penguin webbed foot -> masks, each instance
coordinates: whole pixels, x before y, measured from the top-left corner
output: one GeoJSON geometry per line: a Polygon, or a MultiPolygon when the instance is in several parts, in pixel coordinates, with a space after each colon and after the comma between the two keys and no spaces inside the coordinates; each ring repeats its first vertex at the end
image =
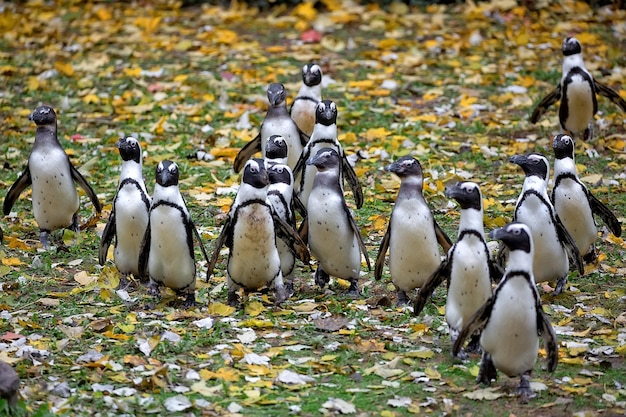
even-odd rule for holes
{"type": "Polygon", "coordinates": [[[588,253],[583,256],[583,260],[585,264],[596,264],[597,258],[596,250],[595,249],[595,245],[592,245],[590,250],[589,253],[588,253]]]}
{"type": "Polygon", "coordinates": [[[315,273],[315,283],[322,289],[329,283],[330,279],[330,278],[329,274],[324,271],[321,266],[318,266],[318,267],[315,273]]]}
{"type": "Polygon", "coordinates": [[[287,294],[287,299],[295,294],[294,284],[292,279],[288,280],[286,280],[285,285],[285,290],[287,294]]]}
{"type": "Polygon", "coordinates": [[[406,292],[400,289],[397,289],[397,299],[396,306],[398,307],[402,307],[407,305],[410,303],[410,299],[406,293],[406,292]]]}
{"type": "Polygon", "coordinates": [[[274,305],[278,306],[288,299],[289,295],[289,294],[285,286],[280,286],[275,289],[275,300],[274,305]]]}
{"type": "Polygon", "coordinates": [[[152,296],[159,298],[160,298],[160,289],[158,283],[151,279],[150,279],[147,285],[147,293],[152,296]]]}
{"type": "Polygon", "coordinates": [[[568,278],[566,274],[565,276],[558,279],[556,285],[555,289],[552,294],[553,298],[557,296],[563,292],[567,284],[568,278]]]}
{"type": "Polygon", "coordinates": [[[78,217],[78,213],[74,213],[71,224],[69,225],[68,229],[75,233],[81,232],[80,231],[80,227],[78,217]]]}
{"type": "Polygon", "coordinates": [[[350,285],[348,289],[344,294],[350,297],[357,298],[361,295],[360,294],[358,286],[358,279],[356,280],[350,280],[350,285]]]}
{"type": "Polygon", "coordinates": [[[196,306],[195,293],[195,291],[188,293],[187,294],[184,301],[182,305],[184,309],[188,309],[196,306]]]}
{"type": "Polygon", "coordinates": [[[50,249],[49,236],[49,232],[46,230],[40,230],[40,242],[42,245],[44,250],[46,250],[46,251],[50,249]]]}
{"type": "Polygon", "coordinates": [[[229,290],[227,296],[227,304],[232,307],[234,307],[237,309],[241,309],[244,305],[240,302],[239,297],[236,290],[229,290]]]}
{"type": "Polygon", "coordinates": [[[536,397],[536,393],[531,389],[530,384],[530,372],[526,372],[520,376],[520,383],[516,388],[515,392],[520,398],[521,402],[526,402],[532,398],[536,397]]]}
{"type": "Polygon", "coordinates": [[[131,289],[131,285],[132,283],[130,279],[128,278],[128,274],[122,273],[118,285],[115,290],[127,290],[131,289]]]}
{"type": "Polygon", "coordinates": [[[497,380],[497,371],[489,353],[483,351],[479,372],[476,382],[481,383],[486,385],[490,385],[492,380],[497,380]]]}

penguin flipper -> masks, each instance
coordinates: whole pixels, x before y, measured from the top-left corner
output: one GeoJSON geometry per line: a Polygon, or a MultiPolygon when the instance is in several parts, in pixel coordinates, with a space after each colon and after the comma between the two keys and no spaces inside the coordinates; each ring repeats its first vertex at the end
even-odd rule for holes
{"type": "Polygon", "coordinates": [[[606,224],[609,229],[616,237],[620,237],[622,232],[621,228],[621,224],[619,221],[609,208],[594,196],[591,192],[587,191],[587,196],[592,212],[601,218],[604,223],[606,224]]]}
{"type": "Polygon", "coordinates": [[[298,233],[300,237],[305,244],[308,244],[308,229],[309,231],[308,219],[306,215],[303,218],[299,228],[298,229],[298,233]]]}
{"type": "MultiPolygon", "coordinates": [[[[191,222],[191,228],[193,231],[193,233],[197,240],[200,247],[202,253],[204,257],[207,262],[207,266],[210,262],[210,261],[204,245],[203,242],[202,238],[193,222],[191,222]]],[[[206,281],[208,282],[210,276],[210,272],[207,268],[207,272],[206,281]]]]}
{"type": "Polygon", "coordinates": [[[306,133],[304,133],[298,126],[298,131],[301,144],[303,147],[306,146],[310,138],[306,133]]]}
{"type": "Polygon", "coordinates": [[[140,280],[145,281],[148,279],[148,261],[150,249],[151,241],[151,228],[150,221],[149,219],[142,241],[140,248],[138,260],[138,272],[140,280]]]}
{"type": "Polygon", "coordinates": [[[246,144],[237,154],[233,163],[233,168],[235,172],[240,172],[243,167],[248,160],[251,159],[254,154],[261,151],[261,138],[260,133],[257,136],[246,144]]]}
{"type": "Polygon", "coordinates": [[[487,264],[488,263],[489,274],[491,281],[497,284],[501,281],[504,274],[504,268],[497,262],[490,257],[489,256],[487,264]]]}
{"type": "Polygon", "coordinates": [[[594,85],[598,93],[603,96],[607,98],[622,109],[622,111],[626,112],[626,101],[614,90],[608,86],[595,80],[594,81],[594,85]]]}
{"type": "Polygon", "coordinates": [[[310,254],[306,244],[301,238],[297,231],[290,225],[286,222],[272,209],[272,216],[276,230],[278,236],[286,241],[295,254],[303,263],[308,264],[310,260],[310,254]]]}
{"type": "Polygon", "coordinates": [[[426,303],[430,298],[437,287],[441,284],[444,279],[449,279],[450,271],[448,259],[447,257],[429,278],[423,286],[419,290],[414,302],[413,313],[414,316],[419,316],[426,303]]]}
{"type": "Polygon", "coordinates": [[[544,347],[546,351],[548,365],[548,369],[550,372],[554,372],[558,363],[558,346],[556,334],[549,320],[545,314],[539,297],[536,297],[537,325],[538,333],[542,336],[544,343],[544,347]]]}
{"type": "Polygon", "coordinates": [[[574,266],[579,273],[580,276],[584,275],[584,262],[581,253],[574,240],[563,224],[559,216],[555,212],[555,225],[557,233],[559,239],[562,243],[568,255],[571,259],[574,266]]]}
{"type": "Polygon", "coordinates": [[[90,199],[96,211],[96,215],[99,219],[102,209],[101,204],[94,190],[93,189],[81,173],[70,163],[70,169],[72,178],[86,193],[90,199]]]}
{"type": "Polygon", "coordinates": [[[17,200],[22,191],[32,184],[32,180],[28,165],[27,165],[24,171],[17,180],[13,183],[8,192],[5,198],[3,205],[3,209],[4,215],[9,215],[14,204],[17,200]]]}
{"type": "Polygon", "coordinates": [[[361,252],[365,258],[368,269],[368,271],[371,271],[371,265],[366,246],[365,245],[361,234],[357,224],[348,207],[344,205],[344,209],[347,215],[352,229],[357,239],[361,252]]]}
{"type": "Polygon", "coordinates": [[[307,216],[307,210],[299,196],[295,195],[294,195],[292,199],[293,200],[294,212],[295,213],[296,210],[304,220],[307,216]]]}
{"type": "Polygon", "coordinates": [[[441,246],[445,253],[448,253],[453,244],[451,240],[447,234],[443,230],[433,218],[435,232],[438,242],[441,246]]]}
{"type": "Polygon", "coordinates": [[[469,336],[475,334],[479,334],[485,327],[490,317],[496,298],[492,295],[474,314],[469,320],[459,334],[452,348],[452,355],[457,356],[463,345],[464,340],[469,336]]]}
{"type": "Polygon", "coordinates": [[[356,174],[354,170],[348,161],[344,154],[342,158],[342,172],[354,196],[355,202],[357,209],[361,208],[363,204],[363,192],[360,183],[356,174]]]}
{"type": "Polygon", "coordinates": [[[106,262],[107,255],[109,247],[113,239],[116,234],[116,227],[115,212],[114,205],[103,232],[100,243],[99,250],[99,265],[104,265],[106,262]]]}
{"type": "Polygon", "coordinates": [[[548,108],[554,104],[560,99],[561,95],[561,85],[559,84],[555,89],[541,100],[535,108],[532,113],[530,117],[530,122],[534,124],[537,123],[541,116],[546,112],[548,108]]]}
{"type": "Polygon", "coordinates": [[[231,225],[231,219],[230,214],[226,220],[225,224],[224,224],[216,242],[213,253],[209,262],[207,266],[207,277],[213,274],[215,266],[219,257],[220,250],[226,242],[227,238],[230,233],[231,225]]]}
{"type": "Polygon", "coordinates": [[[383,269],[388,248],[390,240],[390,233],[391,235],[390,227],[388,226],[385,234],[381,242],[375,264],[375,270],[374,275],[376,280],[380,280],[382,276],[383,269]]]}
{"type": "Polygon", "coordinates": [[[308,143],[304,148],[297,162],[292,171],[294,179],[294,185],[300,183],[306,164],[307,159],[310,157],[310,149],[308,143]]]}

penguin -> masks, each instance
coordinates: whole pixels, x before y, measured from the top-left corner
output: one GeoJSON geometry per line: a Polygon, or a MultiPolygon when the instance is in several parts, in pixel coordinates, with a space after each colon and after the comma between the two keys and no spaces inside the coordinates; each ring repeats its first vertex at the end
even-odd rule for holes
{"type": "Polygon", "coordinates": [[[574,157],[574,139],[566,134],[559,134],[554,137],[552,144],[555,156],[554,167],[553,187],[551,195],[551,200],[554,205],[556,213],[575,242],[585,262],[591,263],[596,260],[595,244],[594,243],[598,236],[594,215],[600,217],[614,235],[618,237],[621,235],[621,224],[611,210],[598,200],[581,181],[578,177],[574,157]]]}
{"type": "Polygon", "coordinates": [[[316,169],[315,165],[308,165],[307,161],[317,154],[320,149],[327,147],[335,148],[340,157],[340,182],[343,191],[343,178],[345,178],[349,186],[352,191],[357,209],[361,208],[363,203],[363,193],[357,176],[352,167],[347,160],[346,155],[338,139],[336,122],[337,118],[337,108],[335,103],[330,100],[324,100],[317,104],[315,116],[315,125],[312,135],[303,150],[300,158],[293,171],[297,183],[296,190],[298,197],[302,202],[306,208],[311,190],[313,185],[316,169]]]}
{"type": "Polygon", "coordinates": [[[534,396],[530,386],[530,375],[537,359],[539,344],[539,335],[542,336],[547,357],[548,371],[554,373],[558,362],[558,346],[555,332],[543,310],[533,275],[534,249],[532,233],[529,227],[522,223],[514,222],[491,232],[489,236],[502,241],[509,249],[509,260],[503,277],[492,295],[476,312],[460,333],[453,346],[453,354],[458,354],[465,340],[468,336],[480,333],[480,344],[483,352],[477,382],[490,385],[492,379],[497,379],[498,369],[510,377],[520,377],[520,383],[515,391],[526,401],[534,396]]]}
{"type": "Polygon", "coordinates": [[[593,118],[597,111],[597,94],[604,96],[620,107],[624,111],[626,111],[626,101],[620,97],[618,93],[609,87],[595,80],[585,66],[582,55],[582,48],[580,42],[575,37],[566,37],[562,44],[563,63],[562,68],[562,77],[558,86],[539,103],[531,114],[530,121],[535,124],[549,107],[560,100],[559,115],[560,124],[563,130],[574,135],[582,134],[582,139],[587,140],[593,138],[593,118]]]}
{"type": "MultiPolygon", "coordinates": [[[[12,415],[11,410],[12,409],[16,408],[18,401],[18,396],[20,385],[20,380],[19,376],[12,366],[0,359],[0,397],[6,401],[9,409],[8,415],[12,415]]],[[[3,407],[2,411],[6,411],[3,407]]]]}
{"type": "Polygon", "coordinates": [[[308,199],[307,231],[309,247],[318,264],[315,274],[315,281],[322,289],[328,283],[331,275],[349,281],[350,285],[347,294],[351,296],[358,296],[359,292],[358,285],[361,263],[361,255],[365,256],[368,272],[371,268],[370,262],[366,248],[355,220],[345,202],[340,180],[341,158],[334,148],[322,148],[311,158],[307,161],[307,165],[314,165],[317,169],[312,189],[308,199]]]}
{"type": "Polygon", "coordinates": [[[306,265],[309,261],[308,250],[293,228],[281,218],[267,201],[267,196],[270,180],[264,161],[260,159],[251,159],[245,163],[240,187],[216,243],[209,265],[209,273],[213,273],[221,247],[225,244],[229,249],[226,272],[228,292],[228,305],[239,306],[238,288],[243,288],[247,291],[255,291],[265,286],[273,285],[275,293],[275,304],[280,305],[288,296],[283,280],[280,255],[277,248],[277,236],[283,238],[287,244],[306,265]]]}
{"type": "Polygon", "coordinates": [[[179,170],[176,162],[165,160],[159,163],[156,168],[156,182],[149,214],[149,221],[140,247],[138,268],[140,277],[149,276],[148,293],[154,296],[160,297],[160,291],[159,287],[163,285],[186,297],[182,307],[186,308],[192,307],[196,304],[195,299],[196,268],[194,250],[194,235],[197,239],[201,250],[208,263],[208,257],[200,236],[193,222],[179,189],[179,170]]]}
{"type": "Polygon", "coordinates": [[[116,146],[122,159],[122,163],[120,179],[116,194],[113,201],[111,213],[104,229],[99,248],[99,265],[105,265],[109,246],[115,237],[114,256],[114,262],[122,277],[118,288],[125,288],[129,285],[128,278],[129,273],[139,279],[138,261],[141,244],[148,224],[151,201],[144,182],[142,168],[142,151],[140,143],[134,137],[126,137],[117,141],[116,146]]]}
{"type": "Polygon", "coordinates": [[[447,252],[453,246],[450,239],[437,223],[423,195],[423,173],[419,161],[410,156],[406,156],[385,167],[386,171],[395,173],[401,180],[400,187],[386,232],[380,245],[375,265],[375,279],[381,280],[387,250],[389,250],[389,268],[391,279],[397,291],[397,305],[406,305],[409,301],[408,294],[417,288],[421,288],[432,274],[438,269],[442,261],[438,244],[447,252]]]}
{"type": "Polygon", "coordinates": [[[553,293],[554,297],[562,292],[567,282],[570,257],[581,277],[584,273],[582,257],[573,239],[564,226],[554,208],[547,194],[547,188],[549,173],[548,160],[542,155],[534,153],[527,155],[514,155],[509,161],[518,165],[525,171],[525,178],[520,196],[517,201],[512,221],[525,223],[531,230],[534,249],[533,273],[537,282],[556,281],[556,287],[553,293]]]}
{"type": "MultiPolygon", "coordinates": [[[[502,276],[502,272],[491,258],[484,235],[482,197],[479,185],[473,182],[460,182],[446,186],[445,195],[456,200],[461,207],[460,222],[456,242],[449,251],[446,258],[420,289],[414,303],[414,315],[419,315],[429,297],[445,278],[447,281],[446,319],[450,332],[452,346],[456,340],[460,332],[475,312],[485,303],[492,293],[491,281],[498,282],[502,276]]],[[[479,334],[474,334],[467,349],[459,351],[458,357],[462,359],[467,359],[467,352],[477,352],[479,348],[479,334]]]]}
{"type": "Polygon", "coordinates": [[[30,115],[28,119],[36,123],[35,141],[25,169],[9,190],[4,200],[3,209],[4,214],[8,215],[22,191],[32,185],[32,201],[34,216],[40,230],[40,241],[45,250],[49,249],[49,233],[57,229],[68,228],[77,233],[80,228],[78,221],[79,199],[74,182],[82,188],[90,199],[96,212],[96,218],[100,217],[102,207],[94,191],[87,181],[72,164],[57,137],[57,117],[53,108],[45,105],[37,107],[30,115]]]}
{"type": "Polygon", "coordinates": [[[279,83],[273,83],[268,86],[267,95],[270,106],[257,136],[245,145],[236,156],[233,165],[235,172],[240,172],[246,161],[250,159],[255,153],[261,151],[264,159],[266,143],[269,137],[274,134],[282,136],[286,142],[288,147],[288,164],[292,170],[297,162],[304,146],[308,140],[308,136],[301,131],[288,113],[286,105],[286,91],[284,85],[279,83]]]}
{"type": "MultiPolygon", "coordinates": [[[[294,209],[293,192],[293,175],[291,170],[288,165],[277,163],[271,163],[266,165],[270,184],[267,193],[267,201],[272,207],[275,213],[294,230],[296,230],[296,222],[294,209]]],[[[295,255],[288,242],[281,238],[277,238],[276,244],[280,258],[282,276],[288,296],[292,295],[294,291],[293,278],[293,273],[295,265],[295,255]]]]}
{"type": "Polygon", "coordinates": [[[323,76],[321,67],[317,64],[311,63],[303,66],[302,71],[302,84],[290,108],[290,115],[301,131],[305,133],[307,136],[311,136],[314,128],[316,108],[318,103],[322,100],[322,80],[323,76]]]}

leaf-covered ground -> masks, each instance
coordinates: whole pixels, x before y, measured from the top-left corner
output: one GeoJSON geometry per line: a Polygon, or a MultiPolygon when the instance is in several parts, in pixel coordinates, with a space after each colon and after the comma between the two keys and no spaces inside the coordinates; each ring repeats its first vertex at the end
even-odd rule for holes
{"type": "MultiPolygon", "coordinates": [[[[625,370],[626,336],[624,242],[604,232],[596,244],[603,255],[583,278],[571,274],[569,290],[555,298],[540,284],[541,298],[559,337],[559,366],[552,376],[543,371],[541,357],[532,376],[538,396],[524,405],[512,394],[517,381],[503,376],[489,389],[474,384],[480,358],[473,356],[466,364],[452,359],[444,316],[445,292],[441,287],[420,318],[413,317],[410,309],[395,308],[395,295],[386,271],[383,283],[364,272],[360,300],[342,297],[346,282],[335,281],[327,292],[315,287],[310,269],[299,266],[295,295],[280,308],[273,307],[271,295],[253,294],[243,312],[227,307],[223,259],[210,282],[198,281],[198,307],[185,312],[171,294],[150,310],[144,307],[153,300],[142,288],[127,294],[115,292],[119,277],[112,263],[102,268],[97,263],[97,248],[119,177],[119,157],[114,145],[121,135],[137,135],[145,151],[144,173],[150,190],[154,187],[154,166],[163,159],[174,159],[181,168],[181,189],[210,251],[240,178],[229,168],[238,149],[256,134],[266,111],[265,87],[271,82],[283,82],[293,98],[300,84],[300,67],[311,61],[320,62],[329,82],[323,94],[338,103],[340,137],[349,155],[359,154],[356,169],[365,191],[365,206],[356,212],[371,258],[375,258],[400,183],[381,167],[405,153],[419,158],[427,174],[425,193],[440,225],[454,237],[460,212],[442,193],[446,182],[464,177],[482,184],[487,231],[508,222],[523,179],[519,168],[507,162],[510,155],[535,150],[551,157],[550,136],[559,131],[555,107],[535,126],[527,121],[531,107],[560,80],[562,37],[575,34],[582,43],[588,70],[625,96],[626,12],[609,8],[590,9],[585,3],[540,1],[531,9],[509,0],[415,9],[395,3],[386,9],[325,0],[288,9],[279,5],[263,13],[234,2],[230,9],[206,5],[181,8],[173,2],[97,3],[36,1],[0,4],[0,105],[2,128],[0,181],[7,190],[22,169],[30,151],[35,127],[26,117],[41,102],[57,108],[61,143],[106,204],[104,218],[77,238],[57,232],[53,239],[60,250],[42,251],[27,192],[2,223],[6,241],[0,250],[0,358],[14,366],[22,379],[20,414],[109,415],[331,415],[394,416],[417,414],[480,416],[525,415],[624,415],[626,408],[625,370]]],[[[626,136],[623,113],[606,100],[600,99],[594,141],[577,144],[577,164],[584,182],[624,220],[626,136]]],[[[83,198],[83,219],[92,213],[87,198],[83,198]]],[[[199,261],[199,278],[206,275],[206,264],[199,261]]]]}

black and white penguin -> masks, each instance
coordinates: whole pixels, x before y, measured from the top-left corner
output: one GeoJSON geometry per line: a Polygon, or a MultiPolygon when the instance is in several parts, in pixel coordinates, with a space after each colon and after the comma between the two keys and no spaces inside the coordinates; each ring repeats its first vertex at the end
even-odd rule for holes
{"type": "Polygon", "coordinates": [[[291,116],[302,132],[309,136],[312,134],[315,122],[315,116],[317,104],[322,100],[322,80],[323,76],[321,68],[318,64],[312,63],[303,66],[302,71],[302,84],[297,95],[291,105],[290,112],[291,116]]]}
{"type": "Polygon", "coordinates": [[[340,157],[340,182],[343,191],[343,178],[347,181],[355,200],[355,204],[357,208],[361,208],[363,203],[363,194],[360,183],[352,167],[347,160],[346,155],[338,139],[337,128],[337,108],[335,103],[330,100],[323,100],[317,104],[315,115],[315,125],[312,135],[303,150],[300,158],[293,171],[296,182],[296,192],[298,197],[306,208],[313,184],[317,168],[313,165],[306,164],[313,157],[323,148],[331,148],[335,149],[340,157]]]}
{"type": "Polygon", "coordinates": [[[514,155],[509,161],[518,165],[525,171],[525,180],[514,211],[513,221],[525,223],[530,228],[533,240],[534,252],[533,273],[537,282],[556,281],[555,296],[562,292],[567,282],[570,264],[569,257],[581,276],[584,274],[583,261],[576,244],[556,213],[547,193],[549,170],[548,160],[542,155],[533,153],[528,155],[514,155]]]}
{"type": "Polygon", "coordinates": [[[283,280],[280,255],[277,248],[277,238],[283,237],[288,247],[295,251],[295,255],[305,263],[309,262],[308,250],[294,229],[281,218],[267,201],[267,195],[270,182],[265,163],[262,159],[252,159],[245,163],[241,184],[216,244],[209,266],[209,274],[213,273],[221,248],[225,244],[229,249],[227,268],[228,304],[235,306],[239,305],[238,289],[243,287],[245,291],[255,291],[270,285],[274,287],[276,304],[282,303],[288,296],[283,280]]]}
{"type": "Polygon", "coordinates": [[[612,211],[596,198],[582,182],[578,177],[574,157],[574,139],[566,134],[559,134],[553,138],[553,148],[555,156],[553,186],[551,198],[557,214],[575,242],[584,260],[588,262],[594,262],[596,258],[595,241],[599,235],[593,215],[600,217],[614,235],[619,237],[621,233],[621,224],[612,211]]]}
{"type": "MultiPolygon", "coordinates": [[[[447,281],[446,320],[449,327],[452,346],[458,337],[459,333],[478,309],[485,303],[492,293],[491,281],[498,282],[503,275],[491,258],[484,234],[482,198],[480,188],[475,182],[460,182],[446,186],[445,195],[456,200],[461,208],[460,221],[457,240],[448,253],[446,258],[435,272],[420,289],[414,303],[414,314],[419,315],[429,297],[445,278],[447,281]]],[[[474,334],[467,349],[459,351],[459,357],[467,358],[466,352],[476,352],[479,347],[479,334],[474,334]]]]}
{"type": "Polygon", "coordinates": [[[317,260],[318,264],[315,276],[315,281],[322,289],[329,281],[331,275],[351,282],[347,294],[354,296],[359,294],[358,283],[361,266],[361,254],[365,257],[368,269],[371,270],[370,262],[366,248],[355,220],[345,202],[340,180],[341,158],[335,149],[329,148],[323,148],[307,161],[307,165],[314,165],[317,169],[312,189],[308,199],[308,241],[311,252],[317,260]]]}
{"type": "Polygon", "coordinates": [[[531,115],[530,121],[535,124],[549,107],[560,100],[559,119],[562,129],[574,135],[582,134],[582,139],[587,140],[593,137],[593,118],[597,111],[597,94],[606,97],[626,112],[626,101],[620,97],[618,93],[609,87],[595,80],[585,66],[582,55],[582,48],[580,42],[575,37],[568,37],[563,40],[562,49],[563,59],[561,80],[558,86],[539,103],[531,115]]]}
{"type": "Polygon", "coordinates": [[[156,297],[160,296],[160,286],[165,286],[186,297],[183,305],[186,309],[195,305],[196,268],[194,250],[194,234],[197,239],[203,255],[209,260],[200,236],[193,222],[179,189],[179,170],[177,164],[169,160],[164,160],[157,165],[156,172],[156,182],[149,214],[149,222],[143,238],[139,255],[139,276],[144,277],[149,276],[148,292],[156,297]]]}
{"type": "Polygon", "coordinates": [[[438,225],[422,193],[423,189],[423,174],[420,162],[410,156],[406,156],[385,167],[386,171],[395,173],[401,180],[400,187],[386,232],[380,245],[375,266],[375,279],[380,280],[382,276],[387,250],[389,250],[389,268],[391,279],[397,290],[398,305],[403,305],[409,302],[409,294],[417,288],[421,288],[441,264],[440,244],[446,253],[452,247],[452,242],[443,230],[438,225]]]}
{"type": "Polygon", "coordinates": [[[262,152],[263,159],[265,156],[266,143],[269,137],[273,135],[279,135],[283,137],[287,144],[288,148],[288,164],[292,170],[297,162],[308,139],[308,135],[305,135],[298,127],[287,111],[286,102],[286,91],[284,85],[279,83],[273,83],[268,86],[267,95],[269,102],[269,107],[259,132],[257,136],[245,145],[239,152],[235,158],[233,165],[235,172],[239,172],[246,162],[257,152],[262,152]]]}
{"type": "Polygon", "coordinates": [[[113,257],[116,266],[122,276],[120,281],[119,288],[126,288],[128,284],[128,278],[129,273],[139,279],[138,262],[142,240],[148,225],[151,200],[144,182],[142,168],[142,151],[140,143],[134,137],[126,137],[117,141],[116,145],[122,159],[121,173],[117,192],[114,198],[110,215],[102,235],[99,250],[99,262],[101,266],[105,264],[109,247],[115,237],[115,243],[113,257]]]}
{"type": "Polygon", "coordinates": [[[483,353],[477,382],[487,384],[497,378],[497,369],[511,377],[521,377],[517,392],[524,400],[534,396],[530,386],[530,375],[537,359],[539,344],[539,335],[542,336],[546,352],[549,372],[554,372],[558,362],[558,346],[555,332],[543,310],[533,275],[533,241],[529,227],[522,223],[514,222],[491,232],[489,237],[503,241],[509,251],[508,263],[503,277],[493,294],[478,310],[464,327],[453,346],[453,354],[460,352],[463,342],[468,336],[480,333],[480,343],[483,353]]]}
{"type": "MultiPolygon", "coordinates": [[[[268,163],[266,167],[268,174],[270,184],[267,193],[267,201],[273,208],[275,213],[294,230],[296,230],[296,222],[294,210],[293,191],[293,175],[291,170],[288,165],[277,163],[268,163]]],[[[295,254],[289,245],[289,241],[278,237],[276,244],[280,258],[281,268],[283,278],[288,296],[292,295],[294,290],[293,279],[293,273],[295,265],[295,254]]]]}
{"type": "Polygon", "coordinates": [[[59,229],[67,228],[78,233],[80,227],[78,222],[79,198],[74,182],[82,188],[90,199],[99,218],[101,211],[101,205],[94,191],[87,181],[73,165],[59,142],[57,135],[57,115],[51,106],[39,106],[29,115],[29,120],[34,121],[36,125],[35,142],[29,157],[28,162],[23,172],[9,190],[4,201],[3,208],[4,215],[8,215],[22,191],[32,185],[32,201],[34,216],[40,230],[40,241],[45,249],[49,248],[49,232],[59,229]]]}

